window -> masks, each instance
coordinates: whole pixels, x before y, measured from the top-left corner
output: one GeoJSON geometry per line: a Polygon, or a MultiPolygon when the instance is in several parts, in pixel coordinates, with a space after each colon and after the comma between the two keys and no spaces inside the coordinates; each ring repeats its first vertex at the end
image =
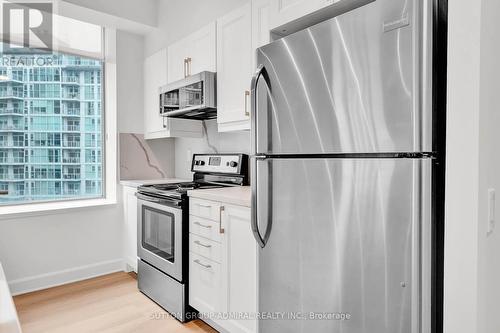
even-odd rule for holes
{"type": "MultiPolygon", "coordinates": [[[[51,55],[53,62],[48,66],[31,66],[25,63],[17,67],[15,61],[0,65],[0,74],[8,79],[0,80],[0,190],[7,191],[8,195],[0,195],[0,204],[17,203],[76,198],[95,198],[103,196],[102,151],[102,122],[101,80],[104,68],[103,61],[74,55],[58,53],[51,55]]],[[[30,57],[46,57],[46,54],[25,54],[30,57]]],[[[9,58],[15,57],[22,58],[23,54],[8,54],[9,58]]]]}

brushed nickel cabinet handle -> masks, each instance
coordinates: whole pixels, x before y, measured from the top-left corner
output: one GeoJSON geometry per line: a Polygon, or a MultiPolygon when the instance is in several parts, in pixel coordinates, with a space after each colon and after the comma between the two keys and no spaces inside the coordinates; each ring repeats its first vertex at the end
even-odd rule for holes
{"type": "Polygon", "coordinates": [[[207,265],[203,264],[197,259],[195,260],[194,261],[194,262],[203,267],[207,269],[211,268],[212,267],[211,265],[207,265]]]}
{"type": "Polygon", "coordinates": [[[187,76],[187,68],[188,58],[184,58],[184,69],[183,67],[184,73],[184,78],[188,77],[187,76]]]}
{"type": "Polygon", "coordinates": [[[194,224],[204,228],[212,228],[212,226],[210,225],[205,225],[198,222],[194,222],[194,224]]]}
{"type": "Polygon", "coordinates": [[[195,241],[194,242],[194,243],[203,247],[207,248],[211,248],[213,246],[208,244],[205,244],[201,243],[201,242],[197,240],[195,241]]]}
{"type": "Polygon", "coordinates": [[[219,215],[219,232],[220,234],[224,234],[225,231],[223,227],[222,229],[222,215],[225,209],[224,206],[220,206],[219,215]]]}
{"type": "Polygon", "coordinates": [[[187,76],[191,76],[191,64],[192,60],[189,56],[187,59],[186,57],[187,63],[187,76]]]}
{"type": "Polygon", "coordinates": [[[246,90],[245,93],[245,116],[249,116],[250,114],[248,110],[248,98],[250,95],[250,91],[246,90]]]}

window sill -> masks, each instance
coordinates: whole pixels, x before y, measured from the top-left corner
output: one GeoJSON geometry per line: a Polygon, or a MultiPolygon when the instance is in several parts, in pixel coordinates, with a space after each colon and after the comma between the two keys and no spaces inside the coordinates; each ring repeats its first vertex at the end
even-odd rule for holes
{"type": "Polygon", "coordinates": [[[116,199],[108,198],[99,198],[97,199],[92,199],[70,200],[58,202],[40,203],[32,203],[4,206],[0,207],[0,219],[22,218],[26,217],[58,214],[62,214],[72,210],[84,210],[90,208],[108,206],[116,205],[117,203],[116,199]]]}

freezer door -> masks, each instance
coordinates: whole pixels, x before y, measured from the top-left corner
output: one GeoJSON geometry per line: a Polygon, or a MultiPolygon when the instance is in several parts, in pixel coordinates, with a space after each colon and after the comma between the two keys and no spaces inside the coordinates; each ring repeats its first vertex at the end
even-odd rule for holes
{"type": "Polygon", "coordinates": [[[256,148],[254,152],[258,154],[413,152],[432,152],[430,95],[427,88],[432,86],[429,79],[430,39],[423,35],[431,28],[423,25],[423,12],[428,11],[427,0],[379,0],[261,47],[257,52],[259,70],[253,81],[253,95],[256,148]]]}
{"type": "Polygon", "coordinates": [[[389,159],[266,159],[256,161],[257,179],[254,197],[258,209],[255,217],[257,238],[261,237],[258,260],[259,270],[258,309],[262,317],[259,323],[259,333],[299,332],[372,333],[430,333],[430,196],[430,160],[389,159]]]}

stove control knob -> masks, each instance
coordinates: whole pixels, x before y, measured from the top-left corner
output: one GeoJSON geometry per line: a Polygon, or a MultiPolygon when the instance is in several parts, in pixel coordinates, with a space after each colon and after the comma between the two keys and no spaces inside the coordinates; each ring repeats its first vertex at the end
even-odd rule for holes
{"type": "Polygon", "coordinates": [[[201,166],[205,165],[205,161],[201,160],[200,159],[199,163],[201,166]]]}
{"type": "Polygon", "coordinates": [[[197,160],[195,160],[194,163],[195,165],[199,165],[199,161],[197,160]]]}
{"type": "Polygon", "coordinates": [[[229,164],[229,166],[234,168],[235,167],[239,164],[235,161],[231,161],[229,164]]]}

